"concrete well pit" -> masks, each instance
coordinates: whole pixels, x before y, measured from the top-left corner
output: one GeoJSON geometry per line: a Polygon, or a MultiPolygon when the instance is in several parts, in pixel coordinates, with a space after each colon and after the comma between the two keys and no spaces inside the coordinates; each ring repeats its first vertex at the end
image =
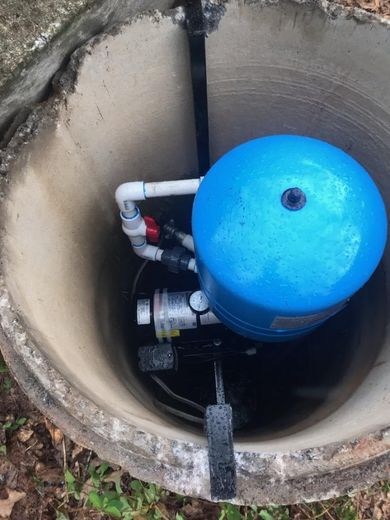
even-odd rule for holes
{"type": "MultiPolygon", "coordinates": [[[[23,135],[35,124],[28,143],[18,146],[19,132],[9,146],[9,172],[1,181],[1,274],[0,297],[1,349],[16,378],[38,407],[75,440],[97,451],[101,457],[120,464],[138,478],[157,483],[178,493],[210,498],[206,440],[201,431],[165,414],[153,405],[152,395],[123,355],[129,348],[120,321],[118,262],[125,255],[113,193],[119,183],[129,180],[158,180],[195,176],[197,165],[188,49],[181,8],[163,16],[156,13],[138,18],[94,39],[76,53],[59,83],[62,92],[42,105],[27,123],[23,135]]],[[[219,8],[220,19],[207,39],[210,127],[212,162],[234,146],[250,138],[277,133],[303,134],[323,139],[346,150],[372,174],[389,208],[390,200],[389,150],[390,126],[390,94],[387,87],[390,67],[390,25],[378,19],[357,20],[341,9],[333,16],[311,3],[272,3],[232,1],[219,8]]],[[[273,428],[255,428],[237,434],[235,446],[238,477],[237,503],[286,503],[327,498],[356,489],[389,475],[390,425],[389,387],[390,338],[388,330],[388,265],[390,260],[388,248],[381,266],[367,286],[354,298],[350,310],[313,338],[314,349],[322,353],[323,380],[307,389],[306,395],[322,395],[316,404],[298,413],[285,410],[290,420],[273,428]]],[[[137,264],[129,253],[130,268],[135,271],[137,264]]],[[[165,201],[152,209],[163,213],[165,201]]]]}

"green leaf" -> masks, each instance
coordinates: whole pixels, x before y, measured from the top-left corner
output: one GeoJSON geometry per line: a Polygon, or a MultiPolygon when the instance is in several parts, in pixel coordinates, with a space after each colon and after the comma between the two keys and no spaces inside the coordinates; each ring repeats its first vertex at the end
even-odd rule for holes
{"type": "Polygon", "coordinates": [[[91,475],[91,479],[94,487],[96,488],[100,488],[101,480],[101,479],[97,474],[95,470],[93,469],[90,474],[91,475]]]}
{"type": "Polygon", "coordinates": [[[7,429],[11,431],[15,431],[25,424],[27,422],[27,418],[23,417],[19,418],[13,423],[12,421],[6,421],[3,425],[3,429],[7,430],[7,429]]]}
{"type": "Polygon", "coordinates": [[[0,456],[6,456],[7,452],[7,450],[6,445],[0,445],[0,456]]]}
{"type": "Polygon", "coordinates": [[[270,514],[267,510],[261,510],[259,513],[260,518],[263,520],[275,520],[274,516],[270,514]]]}
{"type": "Polygon", "coordinates": [[[242,520],[242,516],[238,508],[235,506],[231,504],[225,504],[225,507],[227,520],[242,520]]]}
{"type": "Polygon", "coordinates": [[[7,393],[12,387],[12,380],[10,377],[6,376],[7,377],[4,377],[3,381],[1,384],[1,390],[2,390],[7,393]]]}
{"type": "Polygon", "coordinates": [[[7,366],[2,358],[1,360],[0,358],[0,374],[3,374],[8,372],[8,370],[7,366]]]}
{"type": "Polygon", "coordinates": [[[150,484],[146,487],[144,487],[144,491],[145,497],[148,503],[151,504],[158,502],[160,498],[157,486],[153,484],[150,484]]]}
{"type": "Polygon", "coordinates": [[[100,465],[96,471],[96,472],[101,478],[106,473],[109,468],[110,467],[108,463],[104,463],[100,465]]]}
{"type": "Polygon", "coordinates": [[[223,508],[223,511],[222,509],[218,518],[218,520],[224,520],[226,516],[226,512],[223,508]]]}
{"type": "Polygon", "coordinates": [[[131,510],[131,508],[130,504],[128,500],[125,496],[120,496],[119,499],[120,503],[121,501],[122,513],[125,510],[131,510]]]}
{"type": "Polygon", "coordinates": [[[126,505],[122,502],[120,498],[114,498],[110,500],[108,504],[110,507],[114,507],[118,509],[118,510],[122,512],[125,508],[126,510],[126,505]]]}
{"type": "Polygon", "coordinates": [[[121,479],[120,475],[118,475],[114,477],[111,477],[111,481],[114,482],[116,494],[117,493],[120,497],[123,493],[123,491],[121,487],[121,479]]]}
{"type": "Polygon", "coordinates": [[[76,500],[80,500],[80,486],[76,486],[76,480],[72,473],[68,470],[70,469],[65,469],[64,474],[67,490],[69,494],[73,495],[76,500]]]}
{"type": "Polygon", "coordinates": [[[75,478],[71,472],[70,473],[69,469],[65,469],[64,475],[65,477],[66,484],[69,486],[73,486],[75,482],[75,478]]]}
{"type": "Polygon", "coordinates": [[[182,514],[182,513],[177,512],[175,518],[175,520],[185,520],[185,518],[182,514]]]}
{"type": "Polygon", "coordinates": [[[121,518],[122,516],[122,514],[120,510],[116,507],[112,505],[109,505],[104,508],[104,512],[116,518],[121,518]]]}
{"type": "Polygon", "coordinates": [[[131,489],[135,491],[142,491],[143,487],[141,482],[138,480],[132,480],[130,484],[131,489]]]}
{"type": "Polygon", "coordinates": [[[153,494],[151,494],[150,490],[146,488],[144,490],[144,495],[148,504],[154,503],[153,502],[153,494]]]}
{"type": "Polygon", "coordinates": [[[95,491],[91,491],[88,496],[88,501],[91,506],[99,510],[101,510],[103,506],[103,500],[101,496],[95,491]]]}

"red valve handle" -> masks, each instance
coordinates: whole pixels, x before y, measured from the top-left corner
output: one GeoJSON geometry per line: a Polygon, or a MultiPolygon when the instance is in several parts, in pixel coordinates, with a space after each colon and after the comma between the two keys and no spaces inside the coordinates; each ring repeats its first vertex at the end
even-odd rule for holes
{"type": "Polygon", "coordinates": [[[160,238],[160,227],[156,222],[154,218],[149,216],[145,216],[144,219],[146,226],[146,236],[148,240],[149,241],[153,243],[158,243],[160,238]]]}

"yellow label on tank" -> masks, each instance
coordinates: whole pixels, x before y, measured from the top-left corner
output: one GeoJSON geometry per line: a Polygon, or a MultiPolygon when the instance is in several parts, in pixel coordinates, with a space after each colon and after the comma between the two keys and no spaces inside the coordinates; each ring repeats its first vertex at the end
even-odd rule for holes
{"type": "Polygon", "coordinates": [[[174,330],[166,331],[162,330],[161,333],[161,337],[176,337],[180,336],[180,330],[176,329],[174,330]]]}

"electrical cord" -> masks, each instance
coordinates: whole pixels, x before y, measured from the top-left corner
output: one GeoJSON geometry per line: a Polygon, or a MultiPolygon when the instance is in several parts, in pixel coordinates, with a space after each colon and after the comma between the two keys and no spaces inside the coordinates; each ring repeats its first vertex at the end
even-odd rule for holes
{"type": "MultiPolygon", "coordinates": [[[[134,300],[134,298],[140,278],[146,266],[146,265],[151,261],[147,259],[143,261],[136,274],[133,281],[130,296],[130,302],[132,303],[134,300]]],[[[158,244],[156,245],[160,248],[161,248],[164,242],[164,238],[161,238],[158,244]]]]}
{"type": "Polygon", "coordinates": [[[169,406],[155,399],[154,402],[155,405],[160,408],[166,412],[170,413],[188,421],[204,425],[203,424],[205,419],[198,417],[189,414],[182,411],[169,406]]]}
{"type": "MultiPolygon", "coordinates": [[[[203,406],[184,397],[178,395],[174,392],[158,377],[152,374],[150,377],[154,380],[167,395],[176,400],[199,411],[204,415],[206,410],[203,406]]],[[[155,405],[160,408],[173,415],[175,415],[185,420],[197,423],[203,425],[203,418],[197,417],[172,407],[163,403],[156,399],[154,399],[155,405]]],[[[133,302],[137,289],[138,284],[144,270],[149,261],[150,260],[144,260],[138,270],[134,278],[132,285],[130,297],[130,301],[133,302]]],[[[160,246],[162,239],[159,245],[160,246]]]]}
{"type": "Polygon", "coordinates": [[[203,406],[193,401],[179,395],[175,393],[158,377],[153,374],[150,375],[151,379],[160,386],[160,388],[166,392],[170,397],[199,411],[204,414],[206,410],[203,406]]]}
{"type": "Polygon", "coordinates": [[[139,280],[145,268],[149,261],[150,260],[144,260],[141,265],[137,272],[135,277],[133,281],[130,298],[130,302],[133,302],[139,280]]]}

